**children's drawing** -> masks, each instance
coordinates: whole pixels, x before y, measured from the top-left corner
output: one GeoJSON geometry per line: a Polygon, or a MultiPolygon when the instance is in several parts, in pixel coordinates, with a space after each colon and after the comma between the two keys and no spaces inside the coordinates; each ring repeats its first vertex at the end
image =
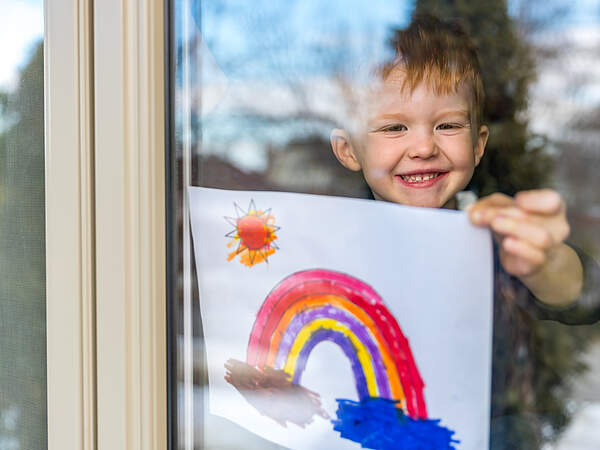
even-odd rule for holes
{"type": "Polygon", "coordinates": [[[289,449],[357,450],[363,448],[482,450],[489,444],[493,274],[492,241],[489,231],[473,227],[464,213],[428,208],[414,208],[382,202],[288,193],[226,190],[190,187],[188,193],[194,246],[200,313],[206,354],[207,384],[207,418],[219,417],[218,426],[205,426],[205,441],[210,448],[238,447],[253,435],[289,449]]]}
{"type": "Polygon", "coordinates": [[[251,200],[247,211],[242,210],[235,202],[234,205],[237,217],[224,217],[235,228],[225,235],[232,240],[227,244],[229,248],[236,246],[235,250],[230,253],[227,258],[230,261],[239,255],[239,262],[247,266],[251,267],[259,263],[264,262],[268,263],[268,257],[274,253],[278,248],[274,242],[277,238],[275,232],[281,228],[275,225],[275,218],[270,214],[271,208],[265,211],[257,210],[254,200],[251,200]]]}
{"type": "Polygon", "coordinates": [[[321,406],[318,394],[301,386],[302,376],[312,351],[321,342],[328,341],[338,345],[350,362],[358,401],[338,399],[337,419],[331,420],[333,427],[342,437],[359,443],[366,448],[386,448],[409,449],[421,448],[452,449],[457,440],[453,439],[454,432],[440,425],[438,420],[428,419],[423,392],[424,386],[408,342],[397,322],[380,297],[371,286],[347,274],[323,269],[314,269],[295,273],[281,281],[267,296],[258,313],[249,338],[246,363],[230,359],[226,365],[226,380],[238,389],[255,408],[284,426],[289,422],[301,426],[311,423],[314,417],[329,418],[321,406]]]}

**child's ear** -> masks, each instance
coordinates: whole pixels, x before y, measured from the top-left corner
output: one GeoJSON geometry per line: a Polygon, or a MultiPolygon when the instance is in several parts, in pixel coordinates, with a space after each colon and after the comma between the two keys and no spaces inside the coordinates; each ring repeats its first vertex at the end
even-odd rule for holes
{"type": "Polygon", "coordinates": [[[345,130],[335,128],[332,131],[330,137],[330,141],[333,153],[342,165],[347,168],[354,171],[359,171],[361,168],[360,164],[355,154],[355,150],[348,134],[345,130]]]}
{"type": "Polygon", "coordinates": [[[479,129],[479,131],[475,145],[474,150],[475,162],[475,166],[477,166],[483,156],[485,151],[485,147],[489,136],[489,130],[487,126],[483,125],[479,129]]]}

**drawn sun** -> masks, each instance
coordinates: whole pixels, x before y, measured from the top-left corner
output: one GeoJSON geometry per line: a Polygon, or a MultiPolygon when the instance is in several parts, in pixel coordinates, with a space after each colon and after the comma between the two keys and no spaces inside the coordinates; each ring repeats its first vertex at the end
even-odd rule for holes
{"type": "Polygon", "coordinates": [[[230,261],[239,255],[239,262],[247,266],[251,267],[259,263],[264,262],[268,263],[268,257],[280,248],[274,242],[277,238],[275,232],[281,228],[275,225],[275,218],[271,213],[271,208],[265,211],[257,210],[253,199],[251,200],[247,212],[234,203],[237,218],[227,217],[224,218],[235,228],[224,236],[232,239],[227,245],[230,248],[237,244],[235,250],[228,254],[227,260],[230,261]]]}

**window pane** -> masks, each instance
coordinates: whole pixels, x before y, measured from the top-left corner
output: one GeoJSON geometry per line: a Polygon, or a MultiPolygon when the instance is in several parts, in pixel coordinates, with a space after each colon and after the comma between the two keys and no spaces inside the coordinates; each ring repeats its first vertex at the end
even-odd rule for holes
{"type": "Polygon", "coordinates": [[[20,1],[16,0],[3,0],[0,18],[0,52],[2,56],[0,64],[0,449],[7,450],[33,449],[40,450],[47,448],[46,400],[45,276],[44,203],[44,169],[43,4],[41,0],[20,1]]]}
{"type": "MultiPolygon", "coordinates": [[[[394,57],[393,36],[408,26],[414,13],[432,12],[443,18],[458,18],[477,47],[485,92],[482,117],[491,130],[485,153],[465,191],[458,194],[458,206],[498,191],[511,196],[519,191],[552,187],[565,199],[571,232],[568,242],[593,258],[600,259],[600,192],[597,173],[600,168],[600,95],[598,90],[600,43],[600,9],[592,1],[574,5],[562,0],[547,2],[526,0],[467,2],[429,0],[405,1],[320,1],[274,2],[270,1],[172,0],[171,65],[172,132],[170,216],[172,234],[170,243],[173,373],[173,444],[185,450],[201,445],[237,448],[267,448],[270,444],[240,428],[208,414],[202,389],[207,382],[195,272],[184,191],[188,185],[228,189],[282,191],[364,198],[373,197],[360,172],[345,170],[331,152],[330,135],[334,128],[353,130],[375,73],[394,57]]],[[[600,447],[600,368],[597,364],[600,334],[599,324],[575,326],[534,318],[526,311],[507,302],[495,304],[494,366],[491,420],[492,448],[520,448],[571,449],[600,447]]]]}

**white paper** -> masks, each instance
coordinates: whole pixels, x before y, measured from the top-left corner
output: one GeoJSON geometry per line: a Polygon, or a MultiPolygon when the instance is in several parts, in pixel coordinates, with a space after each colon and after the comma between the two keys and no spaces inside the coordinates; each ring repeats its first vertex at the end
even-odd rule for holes
{"type": "MultiPolygon", "coordinates": [[[[439,425],[455,432],[453,438],[461,441],[452,448],[480,450],[488,446],[490,399],[492,308],[492,251],[489,231],[471,226],[464,213],[402,206],[383,202],[285,193],[235,191],[189,188],[189,197],[202,317],[209,372],[209,410],[244,427],[257,435],[289,448],[361,449],[360,443],[340,437],[330,420],[317,416],[304,428],[288,422],[285,427],[258,411],[234,386],[225,380],[225,364],[231,359],[246,362],[250,336],[263,302],[284,279],[298,272],[319,269],[329,273],[346,275],[368,286],[379,295],[407,340],[417,370],[425,384],[423,393],[428,419],[440,419],[439,425]],[[256,210],[270,211],[272,229],[277,238],[270,243],[279,247],[264,261],[249,267],[240,263],[240,254],[228,261],[228,255],[237,248],[237,240],[231,248],[227,246],[235,234],[237,221],[249,212],[251,201],[256,210]]],[[[318,394],[323,408],[331,419],[336,419],[337,398],[359,400],[350,360],[338,344],[324,340],[311,351],[299,385],[318,394]]]]}

